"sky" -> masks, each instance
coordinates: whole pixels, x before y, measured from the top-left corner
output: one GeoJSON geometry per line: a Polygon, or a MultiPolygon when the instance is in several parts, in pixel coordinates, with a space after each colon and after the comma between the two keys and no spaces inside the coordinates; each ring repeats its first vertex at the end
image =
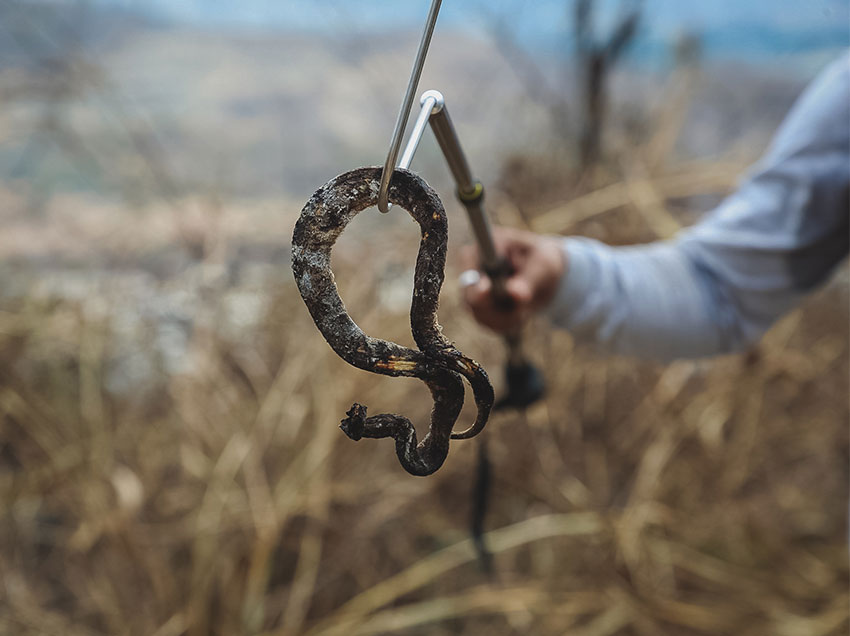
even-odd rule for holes
{"type": "MultiPolygon", "coordinates": [[[[669,50],[669,45],[680,33],[693,32],[702,34],[705,54],[717,58],[741,56],[742,52],[751,58],[790,53],[802,53],[850,46],[850,0],[713,0],[705,2],[689,2],[681,0],[643,0],[644,16],[638,46],[632,55],[650,57],[661,49],[669,50]]],[[[421,29],[431,0],[95,0],[94,4],[128,9],[177,23],[212,28],[281,30],[334,33],[344,30],[366,33],[395,29],[421,29]]],[[[481,30],[495,17],[503,19],[514,29],[518,42],[544,50],[562,50],[570,31],[568,4],[565,0],[443,0],[438,28],[481,30]]],[[[603,35],[617,14],[622,0],[598,0],[597,30],[603,35]]]]}
{"type": "MultiPolygon", "coordinates": [[[[213,25],[283,27],[302,29],[323,29],[327,21],[340,11],[355,22],[357,28],[384,28],[417,26],[423,21],[430,4],[428,0],[99,0],[96,3],[152,12],[172,19],[191,23],[213,25]]],[[[646,15],[651,17],[653,31],[659,32],[690,28],[713,29],[749,23],[759,23],[772,28],[814,31],[838,27],[850,30],[850,0],[713,0],[709,2],[685,2],[681,0],[644,0],[646,15]]],[[[466,24],[472,26],[487,12],[502,14],[542,32],[563,28],[566,24],[565,0],[443,0],[440,21],[455,26],[466,24]]],[[[617,0],[599,0],[600,12],[607,16],[613,15],[622,3],[617,0]]]]}

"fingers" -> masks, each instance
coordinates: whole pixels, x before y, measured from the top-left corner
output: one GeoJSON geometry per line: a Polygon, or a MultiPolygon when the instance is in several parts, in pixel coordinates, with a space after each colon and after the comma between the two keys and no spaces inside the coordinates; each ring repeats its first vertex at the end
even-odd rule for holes
{"type": "MultiPolygon", "coordinates": [[[[552,299],[557,289],[558,284],[566,269],[566,263],[560,243],[557,239],[519,230],[503,228],[494,228],[494,240],[498,252],[506,257],[511,266],[512,273],[505,282],[505,290],[512,301],[511,306],[507,308],[494,300],[492,281],[483,273],[476,282],[474,276],[467,276],[466,280],[473,283],[463,288],[463,296],[469,309],[478,322],[498,332],[514,331],[530,318],[533,313],[545,307],[552,299]]],[[[478,249],[467,245],[458,256],[463,268],[469,269],[479,267],[478,249]]]]}
{"type": "Polygon", "coordinates": [[[506,281],[505,287],[508,294],[515,305],[520,306],[532,306],[535,294],[531,281],[527,275],[527,272],[521,270],[518,274],[511,277],[506,281]]]}
{"type": "MultiPolygon", "coordinates": [[[[514,268],[527,258],[527,254],[533,246],[536,235],[526,231],[496,226],[492,228],[492,237],[497,254],[503,255],[514,268]]],[[[458,255],[458,259],[461,270],[474,269],[479,269],[481,264],[481,256],[476,244],[467,244],[460,248],[458,255]]]]}
{"type": "MultiPolygon", "coordinates": [[[[502,333],[515,330],[527,320],[527,308],[516,301],[511,309],[506,310],[496,303],[492,291],[492,281],[484,274],[479,282],[464,289],[464,299],[468,308],[479,323],[497,332],[502,333]]],[[[511,286],[508,284],[508,292],[511,293],[511,286]]]]}

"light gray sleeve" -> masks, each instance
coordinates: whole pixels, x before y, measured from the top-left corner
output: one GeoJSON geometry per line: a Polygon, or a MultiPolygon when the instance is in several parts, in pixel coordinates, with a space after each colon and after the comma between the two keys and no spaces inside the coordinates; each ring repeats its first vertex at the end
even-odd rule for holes
{"type": "Polygon", "coordinates": [[[850,225],[850,55],[846,55],[832,65],[803,93],[778,131],[768,151],[740,187],[701,222],[669,241],[634,247],[610,247],[592,239],[568,238],[563,241],[569,265],[549,312],[553,322],[570,330],[578,339],[594,341],[606,349],[620,353],[665,359],[705,356],[741,349],[759,338],[776,319],[796,304],[810,289],[822,282],[848,253],[850,225]]]}

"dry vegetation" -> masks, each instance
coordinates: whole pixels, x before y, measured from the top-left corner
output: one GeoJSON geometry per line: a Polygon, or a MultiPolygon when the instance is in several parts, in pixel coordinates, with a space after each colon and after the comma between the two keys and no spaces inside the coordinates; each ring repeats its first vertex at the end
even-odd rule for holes
{"type": "MultiPolygon", "coordinates": [[[[841,633],[847,626],[847,283],[835,283],[782,322],[748,355],[662,366],[604,357],[574,346],[569,337],[536,324],[530,343],[553,389],[546,400],[523,414],[497,415],[487,431],[496,468],[489,527],[497,574],[490,580],[478,571],[466,531],[475,441],[455,443],[447,465],[433,478],[416,479],[401,471],[388,443],[351,443],[335,426],[353,400],[425,421],[431,400],[418,382],[374,377],[346,366],[320,340],[283,265],[261,292],[275,298],[258,329],[226,336],[210,324],[193,329],[184,373],[158,373],[152,387],[120,393],[104,385],[118,347],[121,298],[101,292],[78,302],[31,299],[0,313],[1,484],[4,514],[0,519],[1,631],[11,634],[388,634],[776,634],[794,636],[841,633]]],[[[336,267],[353,313],[372,333],[406,342],[407,319],[397,303],[381,302],[381,272],[412,259],[411,227],[393,227],[373,246],[349,243],[336,267]]],[[[496,339],[476,332],[448,287],[440,317],[449,335],[495,370],[501,363],[496,339]]],[[[628,214],[608,211],[585,221],[621,240],[647,232],[637,199],[627,200],[628,214]]],[[[201,310],[214,318],[224,312],[222,296],[212,286],[201,310]]],[[[582,213],[597,191],[572,205],[582,213]]],[[[635,190],[611,185],[608,194],[635,190]]]]}
{"type": "MultiPolygon", "coordinates": [[[[492,581],[479,573],[466,532],[475,441],[455,443],[446,467],[429,479],[412,478],[400,469],[388,443],[349,442],[335,426],[353,399],[425,420],[430,400],[414,381],[379,379],[347,367],[322,343],[287,276],[266,291],[276,298],[262,328],[229,340],[210,329],[196,328],[188,351],[192,372],[161,378],[151,390],[117,397],[103,386],[117,332],[111,320],[117,309],[108,296],[58,304],[27,303],[0,313],[2,442],[2,594],[0,628],[9,634],[204,634],[208,633],[411,634],[834,634],[846,628],[847,388],[846,286],[833,286],[779,324],[753,353],[707,362],[681,362],[665,367],[597,356],[540,326],[531,342],[553,389],[545,402],[522,414],[496,416],[487,433],[496,467],[489,540],[497,571],[492,581]]],[[[365,273],[356,254],[336,266],[353,313],[376,334],[407,341],[404,312],[387,313],[375,297],[381,258],[365,273]]],[[[476,333],[448,292],[441,318],[448,332],[495,370],[500,362],[494,339],[476,333]]]]}
{"type": "MultiPolygon", "coordinates": [[[[140,316],[128,332],[133,291],[95,279],[76,298],[41,290],[3,301],[0,316],[0,634],[309,635],[446,634],[827,636],[848,630],[848,308],[846,264],[833,282],[781,322],[748,354],[664,366],[601,355],[538,322],[529,331],[529,349],[543,369],[552,391],[528,412],[496,415],[485,432],[495,467],[487,540],[496,560],[492,578],[479,571],[468,532],[471,482],[478,440],[454,442],[446,466],[431,478],[413,478],[400,468],[388,440],[350,442],[336,425],[354,400],[425,423],[431,399],[418,381],[377,377],[348,367],[323,343],[298,295],[284,255],[248,282],[226,269],[239,252],[226,204],[195,226],[201,244],[179,278],[150,282],[158,294],[183,293],[198,318],[172,359],[162,353],[161,315],[140,316]],[[115,380],[130,359],[146,369],[143,379],[115,380]],[[253,302],[255,318],[233,321],[232,313],[253,302]]],[[[671,235],[687,219],[691,197],[724,191],[743,167],[739,160],[667,166],[686,102],[679,77],[649,139],[623,141],[618,160],[564,191],[527,157],[510,163],[503,193],[490,199],[500,221],[550,232],[578,232],[621,244],[671,235]]],[[[406,312],[416,239],[413,226],[397,219],[360,221],[344,239],[334,267],[350,312],[369,333],[404,343],[411,341],[406,312]]],[[[448,336],[498,377],[502,361],[498,338],[479,331],[460,307],[451,268],[439,316],[448,336]]],[[[297,209],[289,205],[271,242],[286,242],[297,209]]],[[[449,213],[455,232],[465,225],[456,208],[449,213]]],[[[170,249],[178,253],[187,232],[178,230],[170,249]]]]}

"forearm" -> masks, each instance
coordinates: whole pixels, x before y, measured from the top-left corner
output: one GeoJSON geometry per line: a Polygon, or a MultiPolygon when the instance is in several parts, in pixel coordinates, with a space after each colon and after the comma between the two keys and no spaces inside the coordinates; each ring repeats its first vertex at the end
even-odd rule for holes
{"type": "Polygon", "coordinates": [[[664,358],[703,356],[737,350],[758,339],[776,319],[796,304],[809,290],[826,279],[848,252],[850,231],[850,56],[843,56],[815,81],[793,108],[768,151],[742,186],[696,226],[681,233],[673,242],[615,249],[587,239],[564,239],[567,268],[549,312],[556,323],[571,330],[578,338],[591,340],[614,352],[664,358]]]}
{"type": "Polygon", "coordinates": [[[577,339],[592,342],[610,352],[667,360],[682,357],[706,356],[738,349],[746,344],[746,325],[740,325],[740,316],[729,298],[724,298],[722,286],[713,284],[710,274],[698,269],[678,243],[658,243],[645,246],[613,248],[589,239],[571,238],[563,240],[568,268],[548,313],[554,323],[569,330],[577,339]]]}

